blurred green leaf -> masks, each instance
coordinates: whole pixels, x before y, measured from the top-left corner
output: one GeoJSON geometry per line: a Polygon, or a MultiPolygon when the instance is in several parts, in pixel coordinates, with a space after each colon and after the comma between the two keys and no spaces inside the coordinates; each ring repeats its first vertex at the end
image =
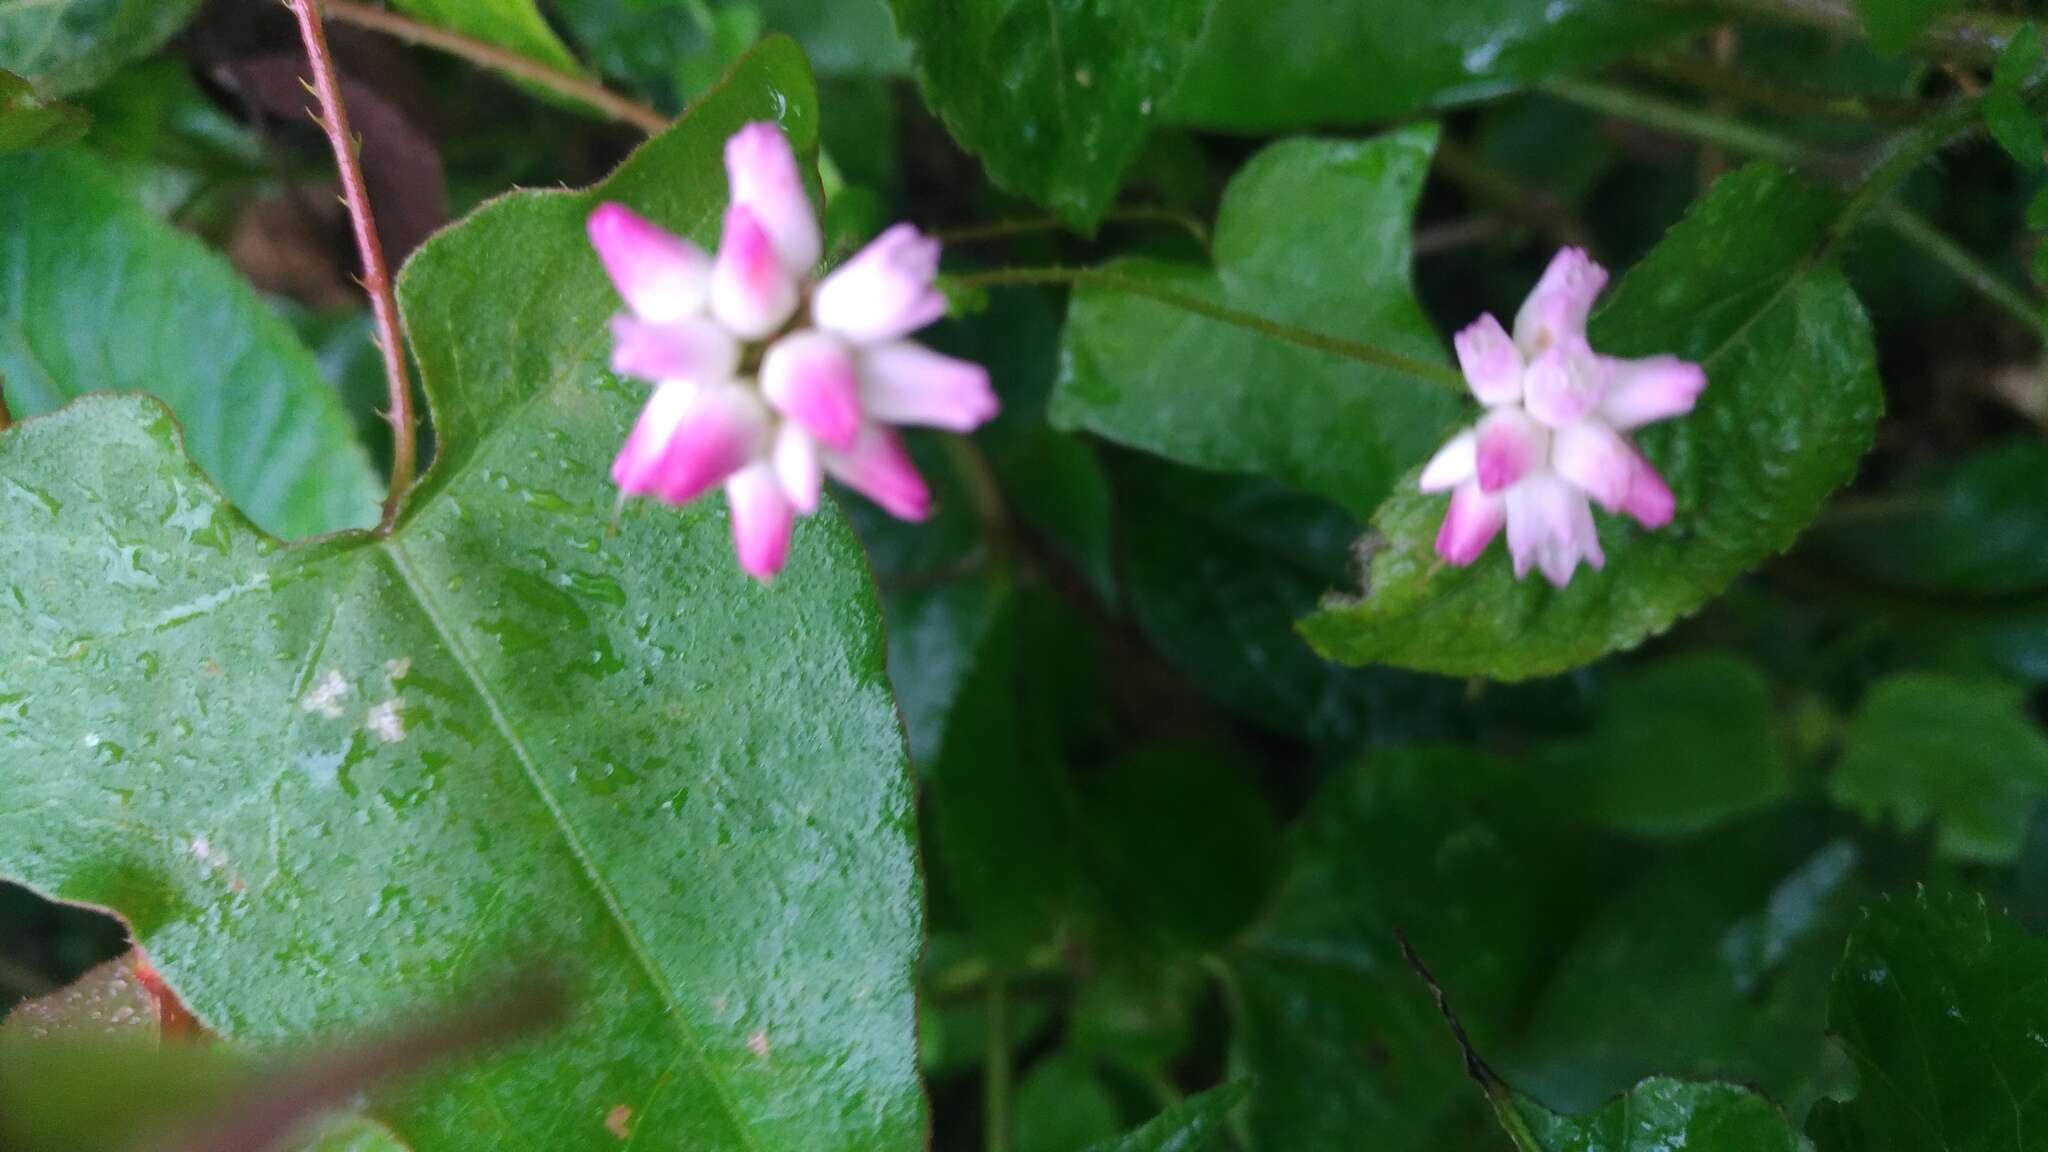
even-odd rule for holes
{"type": "Polygon", "coordinates": [[[1073,913],[1081,876],[1075,859],[1078,842],[1063,752],[1063,701],[1087,682],[1088,635],[1057,604],[1036,590],[1003,589],[944,721],[943,736],[923,775],[932,855],[941,865],[940,880],[961,906],[980,941],[997,963],[1011,963],[1055,937],[1073,913]]]}
{"type": "Polygon", "coordinates": [[[1250,1094],[1252,1085],[1246,1081],[1235,1081],[1178,1102],[1150,1121],[1126,1135],[1091,1146],[1088,1152],[1201,1152],[1227,1143],[1227,1125],[1230,1114],[1250,1094]]]}
{"type": "Polygon", "coordinates": [[[1883,681],[1870,690],[1849,727],[1841,761],[1828,781],[1832,798],[1870,820],[1894,822],[1909,833],[1933,827],[1942,852],[1957,858],[1984,863],[2010,863],[2019,855],[2032,805],[2048,793],[2048,741],[2028,713],[2024,690],[2007,682],[1908,672],[1883,681]]]}
{"type": "Polygon", "coordinates": [[[1254,1147],[1307,1152],[1354,1149],[1367,1131],[1377,1152],[1426,1149],[1475,1102],[1459,1052],[1424,983],[1405,963],[1395,932],[1403,929],[1458,1007],[1473,1038],[1484,1047],[1501,1046],[1540,987],[1542,970],[1618,872],[1616,852],[1596,834],[1568,827],[1510,768],[1465,748],[1379,752],[1327,782],[1293,833],[1291,863],[1257,929],[1225,956],[1235,1017],[1234,1066],[1258,1079],[1249,1119],[1254,1147]]]}
{"type": "Polygon", "coordinates": [[[538,0],[391,0],[394,7],[421,20],[500,46],[533,60],[564,71],[582,71],[579,62],[552,29],[538,7],[538,0]]]}
{"type": "Polygon", "coordinates": [[[2048,1118],[2047,1014],[2040,994],[2048,967],[2048,946],[1975,897],[1922,895],[1917,898],[1887,897],[1872,907],[1851,939],[1829,999],[1829,1025],[1858,1067],[1860,1086],[1852,1100],[1820,1102],[1807,1126],[1817,1152],[1918,1152],[1923,1149],[1978,1152],[2024,1148],[2048,1118]]]}
{"type": "Polygon", "coordinates": [[[924,917],[901,735],[885,677],[878,605],[855,540],[829,509],[799,528],[789,570],[769,589],[735,568],[726,516],[716,505],[638,508],[613,535],[609,463],[646,392],[605,372],[605,322],[618,300],[586,238],[586,217],[600,200],[618,200],[702,242],[722,215],[722,145],[744,122],[780,118],[803,155],[815,148],[815,101],[807,67],[793,43],[770,39],[726,84],[592,191],[513,193],[433,239],[406,267],[399,294],[440,431],[440,453],[394,531],[284,548],[255,534],[178,453],[170,417],[141,397],[101,397],[0,434],[0,497],[13,512],[0,581],[21,606],[0,648],[0,871],[54,897],[116,909],[185,1004],[227,1043],[277,1046],[409,1009],[519,960],[558,958],[580,977],[576,1019],[560,1033],[404,1091],[375,1112],[417,1152],[529,1143],[561,1152],[618,1148],[607,1118],[621,1116],[641,1149],[906,1152],[923,1146],[926,1107],[916,1076],[912,985],[924,917]]]}
{"type": "Polygon", "coordinates": [[[1985,598],[2015,595],[2048,587],[2048,443],[2024,438],[1993,445],[1883,497],[1851,501],[1830,509],[1817,523],[1806,547],[1856,575],[1899,588],[1985,598]]]}
{"type": "Polygon", "coordinates": [[[1067,1052],[1058,1052],[1035,1064],[1019,1082],[1014,1103],[1014,1147],[1017,1152],[1078,1152],[1114,1137],[1123,1125],[1116,1104],[1098,1073],[1085,1060],[1067,1052]]]}
{"type": "Polygon", "coordinates": [[[1519,1089],[1569,1113],[1590,1110],[1657,1073],[1753,1084],[1799,1116],[1821,1095],[1853,1077],[1831,1061],[1825,1035],[1825,992],[1865,891],[1856,850],[1844,840],[1820,843],[1798,821],[1758,821],[1701,840],[1661,859],[1610,902],[1579,934],[1550,976],[1505,1064],[1519,1089]]]}
{"type": "Polygon", "coordinates": [[[1142,147],[1156,108],[1172,88],[1203,21],[1211,0],[1096,0],[1083,4],[1021,0],[891,0],[896,23],[914,47],[914,64],[924,96],[963,148],[979,157],[995,185],[1040,202],[1073,228],[1091,233],[1115,199],[1123,176],[1142,147]]]}
{"type": "Polygon", "coordinates": [[[1562,788],[1581,793],[1588,817],[1618,831],[1651,837],[1689,836],[1780,800],[1790,790],[1790,767],[1777,733],[1772,684],[1754,662],[1729,652],[1692,652],[1636,667],[1617,670],[1600,700],[1592,732],[1549,750],[1545,757],[1562,788]]]}
{"type": "Polygon", "coordinates": [[[39,97],[30,83],[10,72],[0,71],[0,153],[55,147],[74,141],[85,135],[91,126],[91,117],[84,109],[55,100],[39,97]]]}
{"type": "Polygon", "coordinates": [[[1902,53],[1911,48],[1932,21],[1946,11],[1957,6],[1957,0],[1857,0],[1863,23],[1873,42],[1880,51],[1889,54],[1902,53]]]}
{"type": "MultiPolygon", "coordinates": [[[[1177,461],[1211,469],[1262,474],[1332,499],[1363,519],[1385,497],[1399,474],[1431,452],[1461,407],[1447,389],[1375,367],[1296,347],[1140,296],[1084,283],[1072,297],[1051,418],[1056,425],[1085,430],[1177,461]]],[[[1107,271],[1311,330],[1360,339],[1430,362],[1444,360],[1443,347],[1417,302],[1410,281],[1411,223],[1437,140],[1435,128],[1405,129],[1372,141],[1292,140],[1266,147],[1233,179],[1218,217],[1214,270],[1147,259],[1114,261],[1107,271]]]]}
{"type": "Polygon", "coordinates": [[[1592,324],[1593,347],[1621,357],[1670,353],[1704,364],[1711,381],[1695,413],[1643,431],[1639,444],[1668,479],[1677,497],[1677,519],[1665,530],[1649,534],[1614,518],[1601,523],[1606,569],[1579,572],[1566,590],[1516,579],[1500,544],[1469,569],[1446,566],[1433,549],[1446,501],[1404,484],[1375,517],[1374,555],[1361,599],[1334,599],[1302,623],[1303,632],[1324,656],[1350,663],[1382,662],[1439,673],[1513,679],[1552,674],[1641,643],[1718,596],[1735,578],[1790,546],[1834,489],[1849,479],[1871,443],[1882,400],[1868,318],[1833,264],[1815,258],[1839,212],[1838,201],[1774,166],[1759,165],[1722,179],[1650,256],[1627,275],[1592,324]]]}
{"type": "Polygon", "coordinates": [[[1151,644],[1220,703],[1252,723],[1332,747],[1354,748],[1366,742],[1391,743],[1445,736],[1454,730],[1459,687],[1389,669],[1345,669],[1319,659],[1294,630],[1294,621],[1313,608],[1323,591],[1346,580],[1359,523],[1339,508],[1266,481],[1204,473],[1139,458],[1120,460],[1116,473],[1125,591],[1133,614],[1151,644]]]}
{"type": "Polygon", "coordinates": [[[87,89],[114,73],[121,65],[157,50],[193,16],[201,0],[12,0],[0,4],[0,68],[25,78],[39,91],[51,96],[64,96],[87,89]]]}
{"type": "Polygon", "coordinates": [[[2025,87],[2042,63],[2043,49],[2039,25],[2027,24],[2007,42],[1996,62],[1992,84],[1985,97],[1985,118],[1992,135],[2015,161],[2030,170],[2039,170],[2044,164],[2044,131],[2040,118],[2027,103],[2025,87]]]}
{"type": "Polygon", "coordinates": [[[1488,97],[1549,76],[1593,69],[1624,55],[1705,27],[1704,19],[1634,0],[1588,0],[1567,4],[1541,0],[1218,0],[1183,78],[1164,109],[1171,119],[1209,129],[1254,134],[1330,125],[1361,125],[1398,118],[1423,109],[1488,97]]]}
{"type": "Polygon", "coordinates": [[[1252,919],[1262,903],[1277,860],[1278,835],[1272,816],[1247,766],[1215,749],[1191,744],[1160,744],[1130,752],[1087,781],[1081,789],[1082,824],[1093,876],[1103,891],[1119,932],[1156,937],[1195,950],[1220,945],[1252,919]]]}
{"type": "Polygon", "coordinates": [[[85,152],[69,150],[0,159],[0,217],[13,223],[0,234],[0,280],[19,287],[0,296],[0,365],[9,406],[17,418],[47,413],[88,392],[144,391],[162,400],[178,419],[185,450],[260,528],[284,538],[306,537],[375,523],[380,486],[335,394],[290,328],[268,312],[241,277],[216,254],[132,204],[106,169],[85,152]]]}

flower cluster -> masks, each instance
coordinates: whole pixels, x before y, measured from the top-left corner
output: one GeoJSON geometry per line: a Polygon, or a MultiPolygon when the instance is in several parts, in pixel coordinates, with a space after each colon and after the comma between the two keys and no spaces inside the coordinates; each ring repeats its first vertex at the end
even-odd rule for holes
{"type": "Polygon", "coordinates": [[[827,473],[903,520],[927,517],[932,499],[892,426],[912,424],[966,432],[994,417],[998,405],[984,368],[927,350],[904,337],[942,317],[947,305],[935,285],[940,247],[908,224],[894,226],[820,282],[812,278],[823,248],[819,227],[790,145],[774,125],[756,122],[734,134],[725,150],[731,197],[715,257],[616,204],[603,204],[589,219],[590,238],[629,311],[614,318],[613,371],[655,382],[656,389],[617,458],[611,475],[624,493],[683,505],[722,483],[728,500],[736,552],[743,570],[765,582],[786,562],[795,516],[814,512],[827,473]]]}
{"type": "Polygon", "coordinates": [[[1435,544],[1442,559],[1458,567],[1474,563],[1505,525],[1517,579],[1538,568],[1554,586],[1565,587],[1582,561],[1599,570],[1605,562],[1589,504],[1596,501],[1609,513],[1625,513],[1650,530],[1669,524],[1674,512],[1674,493],[1624,433],[1641,426],[1688,413],[1708,381],[1702,367],[1668,356],[1632,361],[1603,357],[1592,351],[1586,335],[1587,319],[1609,275],[1579,249],[1560,251],[1516,317],[1512,336],[1489,314],[1456,336],[1456,353],[1470,389],[1487,410],[1476,426],[1452,438],[1425,467],[1419,484],[1424,492],[1452,491],[1449,509],[1435,544]]]}

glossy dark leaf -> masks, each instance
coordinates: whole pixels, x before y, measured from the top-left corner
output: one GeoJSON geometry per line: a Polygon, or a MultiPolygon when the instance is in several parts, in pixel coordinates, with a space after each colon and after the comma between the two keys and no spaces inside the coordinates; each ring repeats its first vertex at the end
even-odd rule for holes
{"type": "Polygon", "coordinates": [[[926,99],[962,147],[980,157],[993,183],[1040,202],[1073,227],[1091,232],[1115,199],[1123,175],[1143,143],[1156,110],[1177,79],[1211,0],[1095,0],[1083,4],[1022,0],[890,0],[897,25],[913,48],[914,67],[926,99]]]}
{"type": "MultiPolygon", "coordinates": [[[[1398,475],[1427,455],[1461,409],[1457,397],[1442,387],[1321,352],[1309,351],[1133,294],[1084,284],[1072,297],[1052,420],[1197,467],[1261,474],[1327,497],[1363,519],[1386,497],[1398,475]]],[[[1411,223],[1438,137],[1434,128],[1419,126],[1371,141],[1293,140],[1264,149],[1232,180],[1217,221],[1214,270],[1141,258],[1109,264],[1115,274],[1228,305],[1263,318],[1380,345],[1427,361],[1444,360],[1443,347],[1417,302],[1410,283],[1411,223]]]]}
{"type": "Polygon", "coordinates": [[[1860,1087],[1848,1102],[1823,1101],[1816,1108],[1807,1130],[1818,1152],[1987,1152],[2028,1148],[2048,1116],[2048,1047],[2039,1039],[2047,1031],[2048,947],[1976,897],[1924,895],[1883,899],[1872,908],[1850,942],[1829,998],[1829,1024],[1857,1067],[1860,1087]]]}
{"type": "Polygon", "coordinates": [[[0,68],[23,76],[45,95],[63,96],[91,87],[128,62],[156,50],[194,14],[201,0],[13,0],[0,6],[0,68]]]}
{"type": "Polygon", "coordinates": [[[1782,1112],[1766,1098],[1739,1085],[1691,1082],[1653,1077],[1594,1113],[1574,1116],[1552,1112],[1526,1097],[1517,1097],[1511,1106],[1522,1127],[1517,1134],[1518,1152],[1630,1152],[1641,1149],[1684,1149],[1688,1152],[1798,1152],[1804,1146],[1782,1112]]]}
{"type": "Polygon", "coordinates": [[[381,489],[336,395],[290,327],[270,313],[238,274],[204,246],[133,204],[107,170],[83,151],[0,157],[0,217],[13,222],[0,237],[0,357],[9,407],[18,418],[48,412],[87,392],[142,391],[161,399],[179,420],[186,450],[260,528],[289,539],[374,524],[381,489]]]}
{"type": "Polygon", "coordinates": [[[703,9],[717,13],[747,6],[758,13],[766,30],[796,37],[821,75],[889,75],[904,70],[909,52],[894,32],[886,0],[725,0],[700,6],[692,0],[556,0],[551,6],[569,33],[602,72],[642,87],[660,89],[675,82],[678,63],[710,48],[710,37],[696,14],[703,9]]]}
{"type": "Polygon", "coordinates": [[[1735,578],[1790,546],[1833,490],[1851,477],[1871,442],[1882,402],[1869,323],[1852,290],[1830,263],[1813,258],[1837,215],[1837,202],[1777,167],[1755,166],[1721,180],[1657,249],[1625,278],[1592,324],[1593,346],[1619,357],[1672,353],[1703,364],[1711,381],[1695,413],[1646,430],[1639,442],[1677,493],[1677,516],[1667,529],[1647,534],[1626,521],[1601,517],[1605,571],[1580,570],[1564,591],[1535,578],[1517,582],[1500,543],[1471,568],[1451,568],[1435,554],[1434,543],[1446,502],[1404,485],[1375,516],[1374,554],[1361,599],[1334,599],[1301,626],[1319,652],[1346,663],[1384,662],[1427,671],[1515,679],[1556,673],[1643,642],[1719,595],[1735,578]]]}
{"type": "Polygon", "coordinates": [[[1458,1049],[1423,981],[1409,969],[1394,932],[1401,928],[1429,962],[1479,1044],[1498,1048],[1537,992],[1543,958],[1561,946],[1584,909],[1597,900],[1614,859],[1598,836],[1567,827],[1538,795],[1521,790],[1512,769],[1465,750],[1382,752],[1330,779],[1297,827],[1279,889],[1256,929],[1228,953],[1237,1065],[1258,1080],[1249,1115],[1254,1147],[1309,1152],[1356,1148],[1359,1132],[1372,1132],[1373,1148],[1393,1152],[1436,1147],[1442,1130],[1477,1102],[1458,1049]]]}
{"type": "Polygon", "coordinates": [[[1874,821],[1894,825],[1909,833],[1932,829],[1943,852],[1971,862],[2009,863],[2019,855],[2033,805],[2048,794],[2048,740],[2028,712],[2025,692],[2017,685],[1991,680],[1918,673],[1897,675],[1874,686],[1860,706],[1845,737],[1842,758],[1828,781],[1833,799],[1874,821]]]}
{"type": "Polygon", "coordinates": [[[433,240],[405,269],[400,293],[441,434],[441,451],[395,532],[286,549],[256,534],[181,457],[164,410],[132,396],[84,401],[0,436],[0,493],[15,525],[0,576],[24,610],[0,638],[0,871],[50,895],[117,909],[191,1011],[227,1041],[270,1047],[390,1015],[519,963],[554,960],[579,977],[575,1020],[559,1032],[403,1094],[376,1112],[418,1152],[520,1143],[567,1151],[616,1149],[624,1127],[640,1150],[902,1150],[921,1147],[926,1113],[916,1077],[911,980],[923,923],[902,742],[884,674],[878,607],[856,543],[836,514],[806,521],[783,579],[763,588],[736,571],[721,508],[637,508],[612,535],[608,464],[645,393],[603,370],[613,292],[584,234],[598,199],[617,199],[704,241],[723,211],[720,149],[742,123],[778,115],[806,154],[815,140],[813,88],[800,52],[776,39],[745,61],[728,83],[591,193],[515,193],[433,240]]]}
{"type": "Polygon", "coordinates": [[[1218,0],[1181,83],[1165,106],[1168,117],[1197,127],[1247,133],[1385,121],[1423,109],[1490,96],[1554,75],[1586,70],[1702,26],[1700,19],[1635,0],[1456,0],[1218,0]]]}

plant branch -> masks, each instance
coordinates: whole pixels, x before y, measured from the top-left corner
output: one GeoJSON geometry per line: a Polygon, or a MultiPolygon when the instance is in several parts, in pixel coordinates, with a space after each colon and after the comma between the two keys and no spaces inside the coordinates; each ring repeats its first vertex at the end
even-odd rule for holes
{"type": "Polygon", "coordinates": [[[993,287],[1011,285],[1087,285],[1151,299],[1223,323],[1243,328],[1280,342],[1379,367],[1464,394],[1467,390],[1462,375],[1453,369],[1362,342],[1354,341],[1283,323],[1111,271],[1062,267],[1000,269],[954,276],[954,282],[962,288],[993,287]]]}
{"type": "Polygon", "coordinates": [[[1898,205],[1888,205],[1879,211],[1879,220],[1901,238],[1947,269],[1965,284],[1987,300],[2001,307],[2044,339],[2048,341],[2048,315],[2041,304],[2013,286],[1975,255],[1920,216],[1898,205]]]}
{"type": "Polygon", "coordinates": [[[416,423],[407,368],[407,346],[345,108],[321,18],[321,0],[285,0],[299,26],[312,74],[311,93],[319,100],[320,112],[315,118],[328,137],[334,153],[343,196],[362,261],[361,284],[367,294],[387,380],[390,407],[386,415],[393,428],[393,458],[388,492],[383,511],[383,526],[387,531],[395,522],[400,503],[413,482],[416,466],[416,423]]]}
{"type": "Polygon", "coordinates": [[[1617,118],[1629,120],[1666,133],[1725,147],[1731,151],[1792,164],[1804,164],[1814,160],[1814,153],[1798,142],[1733,118],[1695,109],[1645,94],[1590,81],[1559,79],[1543,84],[1542,91],[1564,102],[1617,118]]]}
{"type": "Polygon", "coordinates": [[[1010,1144],[1011,1059],[1007,991],[1004,981],[998,977],[990,980],[986,988],[987,1043],[985,1064],[984,1109],[986,1128],[984,1152],[1008,1152],[1010,1144]]]}
{"type": "Polygon", "coordinates": [[[503,47],[355,0],[324,0],[327,13],[333,20],[386,34],[407,43],[434,49],[541,87],[584,104],[613,120],[626,123],[650,135],[665,130],[672,121],[657,109],[618,94],[591,79],[541,63],[503,47]]]}

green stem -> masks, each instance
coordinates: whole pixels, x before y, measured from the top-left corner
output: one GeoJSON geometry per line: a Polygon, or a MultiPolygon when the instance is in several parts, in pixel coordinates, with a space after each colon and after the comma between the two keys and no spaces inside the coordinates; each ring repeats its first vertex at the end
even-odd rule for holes
{"type": "Polygon", "coordinates": [[[1883,204],[1906,178],[1935,155],[1982,128],[1982,97],[1957,98],[1915,125],[1903,130],[1885,143],[1832,230],[1831,237],[1836,243],[1845,238],[1873,211],[1883,204]]]}
{"type": "Polygon", "coordinates": [[[1008,1152],[1010,1141],[1010,1102],[1012,1073],[1006,985],[999,976],[988,981],[985,998],[988,1035],[984,1087],[984,1106],[986,1129],[984,1152],[1008,1152]]]}
{"type": "Polygon", "coordinates": [[[1795,141],[1735,119],[1692,108],[1636,92],[1588,81],[1560,79],[1544,83],[1542,90],[1553,97],[1596,112],[1640,123],[1667,133],[1722,146],[1734,151],[1791,164],[1805,164],[1814,159],[1814,152],[1795,141]]]}
{"type": "Polygon", "coordinates": [[[1019,285],[1085,285],[1147,298],[1223,323],[1253,331],[1277,341],[1378,367],[1464,394],[1467,388],[1461,374],[1449,367],[1424,361],[1380,347],[1286,324],[1111,271],[1062,267],[1000,269],[961,275],[953,279],[963,289],[1019,285]]]}
{"type": "Polygon", "coordinates": [[[1943,266],[1981,296],[2004,309],[2016,319],[2048,340],[2048,316],[2040,303],[2014,287],[1976,256],[1921,217],[1897,205],[1888,205],[1880,211],[1878,219],[1897,235],[1943,266]]]}

